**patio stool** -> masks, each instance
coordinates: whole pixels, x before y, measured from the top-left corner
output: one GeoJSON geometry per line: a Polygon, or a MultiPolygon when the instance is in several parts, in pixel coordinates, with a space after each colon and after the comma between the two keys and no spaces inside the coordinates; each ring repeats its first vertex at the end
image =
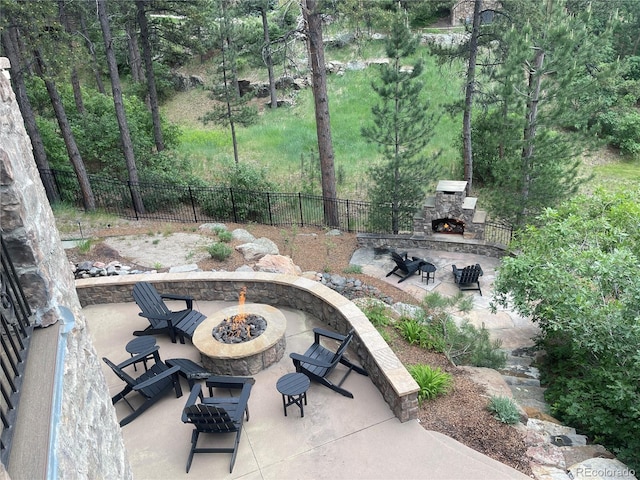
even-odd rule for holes
{"type": "Polygon", "coordinates": [[[294,404],[299,406],[301,413],[301,417],[304,417],[303,400],[305,405],[307,404],[307,397],[306,393],[310,385],[310,380],[304,373],[289,373],[280,378],[277,382],[276,387],[278,391],[282,394],[282,398],[284,411],[284,415],[287,416],[287,407],[294,404]]]}
{"type": "Polygon", "coordinates": [[[178,373],[188,381],[189,388],[192,389],[196,380],[208,379],[212,374],[204,368],[204,367],[189,359],[181,358],[167,359],[165,362],[170,367],[176,366],[180,367],[178,373]]]}
{"type": "MultiPolygon", "coordinates": [[[[143,352],[152,348],[156,345],[156,339],[151,336],[144,336],[140,337],[137,337],[133,339],[126,344],[125,349],[132,357],[136,354],[143,352]]],[[[146,372],[147,370],[147,360],[152,359],[154,354],[150,354],[143,359],[143,364],[146,372]]],[[[137,368],[134,362],[134,371],[137,371],[137,368]]]]}

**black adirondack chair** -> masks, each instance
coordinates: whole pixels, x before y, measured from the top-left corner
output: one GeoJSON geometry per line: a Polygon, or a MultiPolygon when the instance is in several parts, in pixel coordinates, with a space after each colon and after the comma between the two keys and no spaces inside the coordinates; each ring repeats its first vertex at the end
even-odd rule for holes
{"type": "Polygon", "coordinates": [[[232,473],[236,457],[244,420],[249,420],[248,401],[255,380],[250,378],[216,376],[206,382],[211,394],[213,387],[241,390],[239,396],[215,397],[217,396],[204,397],[201,384],[194,384],[182,414],[182,422],[194,425],[191,440],[191,447],[186,466],[186,470],[188,474],[195,453],[231,453],[230,473],[232,473]],[[235,434],[234,442],[232,447],[218,447],[198,448],[197,443],[200,433],[215,434],[235,434]]]}
{"type": "Polygon", "coordinates": [[[136,336],[161,334],[165,333],[169,335],[173,344],[178,338],[184,345],[184,337],[192,337],[196,328],[206,317],[201,313],[193,309],[193,300],[192,296],[169,294],[160,294],[152,284],[147,282],[138,282],[133,288],[133,298],[142,311],[138,314],[147,319],[150,324],[145,330],[132,332],[136,336]],[[169,310],[163,299],[185,301],[186,309],[175,311],[169,310]]]}
{"type": "Polygon", "coordinates": [[[295,353],[290,354],[297,372],[306,374],[310,379],[314,380],[347,397],[353,398],[353,394],[345,389],[341,387],[348,376],[354,370],[358,373],[367,376],[369,375],[365,370],[349,361],[344,355],[354,335],[353,329],[346,336],[320,328],[314,328],[314,342],[306,351],[303,355],[295,353]],[[339,382],[335,384],[328,378],[338,364],[342,364],[348,368],[347,372],[343,375],[339,382]],[[337,349],[333,350],[321,345],[321,338],[324,337],[341,342],[337,349]]]}
{"type": "Polygon", "coordinates": [[[395,252],[391,252],[391,256],[396,265],[386,276],[387,277],[393,274],[400,276],[401,278],[398,282],[399,284],[411,276],[419,272],[422,265],[426,263],[425,260],[414,257],[410,260],[406,254],[402,256],[395,252]]]}
{"type": "Polygon", "coordinates": [[[123,399],[133,412],[120,421],[120,427],[125,426],[136,418],[172,389],[176,390],[176,398],[183,396],[178,376],[179,366],[170,367],[161,361],[158,351],[159,347],[155,346],[147,350],[139,353],[131,358],[116,365],[104,356],[103,360],[126,385],[122,391],[112,397],[112,403],[114,404],[123,399]],[[138,377],[134,378],[125,372],[124,368],[139,362],[150,362],[150,356],[154,364],[138,377]],[[142,396],[144,400],[137,408],[132,405],[125,396],[132,392],[136,392],[142,396]]]}
{"type": "Polygon", "coordinates": [[[460,269],[453,265],[452,266],[455,283],[459,286],[460,290],[477,290],[482,297],[482,293],[479,281],[479,277],[483,275],[483,272],[479,264],[475,264],[460,269]]]}

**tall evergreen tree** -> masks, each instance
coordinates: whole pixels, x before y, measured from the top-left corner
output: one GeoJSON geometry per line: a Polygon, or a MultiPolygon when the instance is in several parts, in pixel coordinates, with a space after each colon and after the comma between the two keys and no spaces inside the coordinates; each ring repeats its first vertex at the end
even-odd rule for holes
{"type": "Polygon", "coordinates": [[[423,83],[420,78],[424,68],[421,60],[416,61],[409,69],[404,64],[416,52],[418,40],[409,30],[402,15],[398,13],[395,17],[389,37],[386,42],[386,51],[390,63],[381,67],[380,78],[372,83],[372,87],[379,97],[379,103],[372,107],[373,125],[362,128],[362,135],[369,141],[377,144],[384,161],[370,166],[369,173],[373,184],[369,191],[370,199],[376,206],[374,223],[379,227],[398,233],[404,219],[412,217],[418,204],[424,199],[426,189],[437,176],[439,167],[435,161],[440,152],[429,153],[427,147],[433,136],[434,128],[439,119],[423,91],[423,83]]]}
{"type": "Polygon", "coordinates": [[[506,2],[512,10],[498,16],[494,30],[501,33],[491,52],[493,60],[483,62],[493,67],[482,69],[494,88],[489,95],[498,100],[493,106],[489,105],[476,124],[474,143],[476,168],[480,161],[491,175],[494,208],[505,217],[521,225],[545,208],[553,205],[575,193],[583,179],[578,176],[579,155],[590,146],[586,140],[562,131],[564,125],[580,125],[579,115],[585,115],[585,103],[581,101],[587,90],[596,86],[598,78],[593,73],[592,63],[597,57],[595,41],[603,41],[603,36],[596,40],[587,30],[583,21],[567,11],[564,0],[546,0],[542,2],[506,2]],[[492,150],[481,144],[487,140],[498,147],[492,150]],[[573,88],[580,79],[580,89],[573,88]]]}
{"type": "Polygon", "coordinates": [[[324,209],[325,223],[330,226],[339,227],[339,220],[335,200],[337,196],[333,145],[331,131],[329,105],[326,82],[326,71],[324,57],[324,46],[322,32],[322,20],[321,11],[316,0],[301,0],[301,7],[306,26],[308,52],[311,68],[318,149],[320,160],[322,192],[324,199],[324,209]]]}
{"type": "Polygon", "coordinates": [[[138,169],[136,164],[130,132],[126,117],[119,74],[115,56],[112,36],[109,22],[107,6],[107,0],[97,0],[97,12],[102,31],[112,87],[113,100],[119,127],[123,151],[127,168],[130,183],[135,187],[132,190],[132,199],[135,210],[139,213],[145,213],[143,201],[139,189],[135,188],[139,183],[138,169]]]}
{"type": "Polygon", "coordinates": [[[221,0],[220,7],[220,15],[218,22],[216,35],[220,54],[217,59],[219,63],[218,73],[222,76],[221,83],[216,83],[211,89],[213,98],[219,102],[213,109],[205,114],[201,119],[205,124],[211,122],[230,127],[235,165],[239,164],[239,156],[236,132],[236,125],[247,126],[255,122],[257,117],[257,109],[248,104],[249,95],[242,96],[238,86],[237,67],[237,53],[234,39],[235,31],[235,26],[233,22],[233,14],[229,0],[221,0]]]}

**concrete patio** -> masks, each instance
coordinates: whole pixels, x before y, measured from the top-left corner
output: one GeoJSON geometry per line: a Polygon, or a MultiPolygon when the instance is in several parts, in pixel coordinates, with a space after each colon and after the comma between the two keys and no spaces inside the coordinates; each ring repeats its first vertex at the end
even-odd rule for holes
{"type": "MultiPolygon", "coordinates": [[[[295,370],[288,354],[292,352],[303,352],[313,340],[312,328],[320,324],[318,320],[298,310],[281,308],[287,319],[286,352],[281,361],[253,376],[256,380],[249,402],[250,420],[245,424],[233,473],[229,473],[230,454],[196,454],[189,475],[184,472],[189,451],[192,427],[181,422],[180,417],[189,390],[186,381],[182,381],[183,396],[177,399],[170,393],[122,430],[134,477],[138,479],[213,478],[276,479],[350,479],[359,478],[376,479],[524,479],[528,477],[441,434],[425,430],[417,421],[399,422],[369,378],[352,372],[343,386],[355,394],[353,399],[342,396],[321,385],[311,383],[304,419],[296,406],[289,407],[287,418],[283,413],[281,397],[274,386],[279,377],[295,370]]],[[[138,307],[132,303],[87,306],[83,309],[98,355],[118,363],[130,357],[123,348],[132,338],[132,331],[145,328],[147,321],[138,316],[138,307]]],[[[157,336],[162,359],[181,357],[199,361],[199,353],[188,340],[186,344],[171,344],[168,337],[157,336]]],[[[207,316],[232,304],[225,302],[199,302],[193,306],[207,316]]],[[[103,370],[112,396],[124,385],[103,362],[103,370]]],[[[130,411],[124,402],[119,402],[115,410],[119,420],[130,411]]],[[[227,440],[227,445],[233,439],[215,439],[202,435],[199,445],[227,440]]]]}

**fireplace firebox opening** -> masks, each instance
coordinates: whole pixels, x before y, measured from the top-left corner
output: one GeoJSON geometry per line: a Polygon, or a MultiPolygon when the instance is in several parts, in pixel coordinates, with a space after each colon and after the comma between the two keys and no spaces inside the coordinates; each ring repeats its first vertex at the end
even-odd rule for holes
{"type": "Polygon", "coordinates": [[[434,233],[455,234],[464,234],[464,222],[455,219],[448,218],[444,219],[432,220],[432,229],[434,233]]]}

